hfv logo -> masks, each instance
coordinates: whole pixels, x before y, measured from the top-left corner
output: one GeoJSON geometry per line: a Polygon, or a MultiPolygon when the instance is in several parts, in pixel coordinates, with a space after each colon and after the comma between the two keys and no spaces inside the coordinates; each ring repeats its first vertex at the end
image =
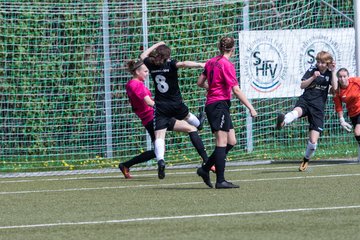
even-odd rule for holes
{"type": "Polygon", "coordinates": [[[256,40],[247,48],[247,55],[246,60],[247,66],[246,73],[251,80],[251,86],[256,90],[260,92],[271,92],[277,89],[282,83],[286,75],[287,67],[287,57],[282,45],[275,40],[268,37],[264,37],[256,40]]]}
{"type": "Polygon", "coordinates": [[[261,53],[257,51],[255,53],[254,51],[253,57],[255,60],[254,64],[255,68],[256,76],[259,77],[259,76],[266,77],[270,74],[271,78],[274,79],[277,72],[278,63],[275,62],[275,60],[265,60],[261,59],[261,53]]]}

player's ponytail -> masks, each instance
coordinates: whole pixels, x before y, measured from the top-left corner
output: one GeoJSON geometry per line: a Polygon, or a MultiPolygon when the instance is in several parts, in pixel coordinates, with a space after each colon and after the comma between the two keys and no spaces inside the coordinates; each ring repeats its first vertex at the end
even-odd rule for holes
{"type": "Polygon", "coordinates": [[[219,42],[218,47],[220,51],[220,52],[222,55],[227,52],[230,52],[234,47],[235,42],[233,37],[225,37],[221,38],[219,42]]]}
{"type": "Polygon", "coordinates": [[[127,64],[128,71],[133,75],[137,74],[136,73],[135,71],[142,65],[143,65],[143,61],[141,60],[140,60],[136,62],[134,60],[130,60],[127,64]]]}
{"type": "Polygon", "coordinates": [[[158,47],[153,51],[149,54],[149,61],[153,64],[157,66],[161,66],[162,65],[169,59],[171,54],[171,50],[168,46],[164,45],[161,45],[158,47]]]}

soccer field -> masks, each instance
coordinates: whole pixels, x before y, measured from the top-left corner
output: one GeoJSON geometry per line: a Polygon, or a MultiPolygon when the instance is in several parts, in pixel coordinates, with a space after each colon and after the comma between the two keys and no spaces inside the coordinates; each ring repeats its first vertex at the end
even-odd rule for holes
{"type": "MultiPolygon", "coordinates": [[[[156,171],[133,171],[134,179],[126,180],[118,172],[105,174],[12,178],[1,179],[0,206],[1,211],[0,224],[0,239],[37,239],[196,239],[355,239],[359,239],[360,203],[359,183],[360,179],[360,164],[323,164],[312,162],[308,172],[298,172],[298,163],[290,163],[228,167],[226,173],[227,180],[240,184],[240,189],[219,190],[207,188],[195,173],[195,169],[187,169],[167,170],[165,180],[158,180],[156,171]]],[[[211,174],[212,182],[216,175],[211,174]]]]}

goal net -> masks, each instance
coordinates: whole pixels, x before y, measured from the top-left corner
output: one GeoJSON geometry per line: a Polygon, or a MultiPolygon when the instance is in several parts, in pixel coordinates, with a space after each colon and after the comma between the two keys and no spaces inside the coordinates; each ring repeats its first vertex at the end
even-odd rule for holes
{"type": "MultiPolygon", "coordinates": [[[[281,131],[273,131],[277,113],[291,110],[299,94],[299,83],[302,76],[298,66],[310,66],[314,52],[325,46],[335,54],[342,66],[350,68],[354,65],[351,47],[341,48],[353,44],[353,14],[352,1],[338,0],[325,1],[297,0],[258,1],[214,0],[176,0],[172,1],[148,0],[75,1],[71,0],[0,0],[0,166],[1,172],[9,172],[113,168],[152,147],[139,120],[132,111],[125,93],[125,84],[132,77],[126,70],[126,61],[137,58],[142,50],[159,41],[165,41],[172,49],[172,57],[180,61],[189,60],[203,62],[217,54],[217,42],[224,34],[236,38],[236,53],[233,59],[242,89],[252,102],[259,114],[256,119],[249,118],[244,106],[234,99],[231,110],[238,143],[228,156],[228,161],[289,160],[302,158],[308,134],[306,118],[296,121],[292,126],[281,131]],[[257,66],[253,67],[254,61],[259,61],[257,66]],[[306,47],[307,55],[301,52],[306,47]]],[[[325,130],[321,138],[316,158],[353,158],[356,154],[354,137],[340,129],[330,96],[327,106],[325,130]]],[[[166,141],[166,160],[169,165],[198,164],[200,160],[187,134],[169,132],[166,141]]],[[[197,69],[186,70],[180,69],[180,83],[183,97],[192,112],[197,115],[205,100],[205,91],[197,87],[196,82],[201,70],[197,69]]],[[[213,137],[207,122],[200,134],[210,155],[214,148],[213,137]]],[[[151,80],[148,87],[153,90],[151,80]]]]}

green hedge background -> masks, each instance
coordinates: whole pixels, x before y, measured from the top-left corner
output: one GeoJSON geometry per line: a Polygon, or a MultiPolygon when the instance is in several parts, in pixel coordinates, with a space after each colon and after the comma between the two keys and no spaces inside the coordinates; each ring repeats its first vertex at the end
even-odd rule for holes
{"type": "MultiPolygon", "coordinates": [[[[126,61],[137,58],[143,48],[143,30],[141,1],[109,1],[109,16],[112,98],[113,158],[106,158],[106,142],[103,29],[103,1],[85,0],[78,1],[66,0],[32,0],[8,1],[0,0],[0,127],[0,172],[25,171],[62,170],[116,167],[119,162],[128,160],[146,149],[146,137],[144,129],[130,107],[124,89],[126,83],[131,77],[126,70],[126,61]]],[[[173,51],[172,56],[178,60],[206,61],[217,53],[216,43],[222,35],[231,35],[237,38],[237,33],[242,30],[243,20],[242,11],[244,1],[164,1],[148,0],[147,5],[148,40],[150,45],[162,40],[170,45],[173,51]]],[[[235,101],[232,108],[238,141],[237,145],[228,157],[231,160],[241,161],[265,159],[300,159],[307,139],[307,120],[300,120],[292,127],[280,132],[273,132],[274,120],[278,112],[291,110],[296,98],[284,99],[264,99],[252,101],[260,115],[254,122],[254,151],[249,154],[246,150],[245,121],[245,108],[235,101]]],[[[335,12],[321,1],[302,0],[298,1],[250,1],[250,30],[334,28],[353,27],[353,23],[335,12]]],[[[354,138],[340,129],[330,98],[329,100],[326,125],[316,156],[320,158],[347,158],[356,156],[354,138]]],[[[167,160],[169,164],[180,164],[200,161],[186,134],[169,133],[167,139],[167,160]]],[[[195,115],[204,102],[204,92],[195,85],[201,70],[181,70],[181,87],[184,99],[195,115]]],[[[338,0],[327,2],[350,18],[354,17],[352,1],[338,0]]],[[[213,138],[207,125],[201,134],[210,154],[213,148],[213,138]]],[[[232,59],[238,67],[238,54],[232,59]]]]}

